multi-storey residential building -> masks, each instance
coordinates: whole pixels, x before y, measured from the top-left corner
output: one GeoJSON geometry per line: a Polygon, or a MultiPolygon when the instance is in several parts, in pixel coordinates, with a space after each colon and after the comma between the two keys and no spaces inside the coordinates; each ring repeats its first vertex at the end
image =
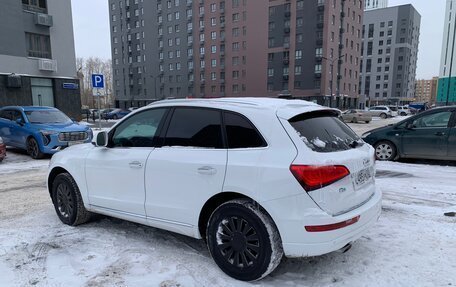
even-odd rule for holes
{"type": "Polygon", "coordinates": [[[363,2],[359,0],[281,0],[270,2],[261,2],[242,0],[165,0],[154,1],[133,0],[109,0],[110,6],[114,84],[117,107],[141,106],[158,99],[180,97],[270,96],[277,97],[281,94],[289,94],[293,97],[304,98],[336,106],[354,106],[358,97],[359,69],[363,7],[363,2]]]}
{"type": "Polygon", "coordinates": [[[370,104],[399,104],[412,102],[414,98],[416,68],[420,29],[421,16],[412,5],[404,5],[393,7],[373,10],[365,12],[363,31],[362,65],[361,70],[360,94],[364,101],[370,104]]]}
{"type": "Polygon", "coordinates": [[[293,97],[301,97],[323,104],[341,107],[355,106],[358,97],[359,69],[363,8],[362,1],[357,0],[345,1],[340,0],[332,1],[317,0],[313,1],[290,1],[269,1],[268,68],[268,89],[269,95],[276,95],[279,90],[288,90],[293,97]]]}
{"type": "Polygon", "coordinates": [[[365,0],[365,11],[370,10],[382,8],[387,8],[388,6],[388,0],[365,0]]]}
{"type": "Polygon", "coordinates": [[[0,106],[11,105],[33,105],[57,107],[72,117],[79,117],[81,106],[79,84],[77,76],[73,32],[71,6],[70,0],[42,0],[38,1],[32,0],[3,0],[0,12],[0,59],[0,106]]]}
{"type": "Polygon", "coordinates": [[[430,80],[417,80],[416,82],[415,95],[415,102],[425,103],[429,103],[431,105],[436,103],[436,97],[437,89],[438,77],[435,77],[430,80]]]}
{"type": "Polygon", "coordinates": [[[438,88],[437,103],[439,105],[443,105],[456,104],[456,55],[455,51],[456,47],[455,45],[456,33],[456,20],[454,16],[456,12],[456,0],[446,0],[446,12],[444,26],[444,35],[442,47],[438,88]]]}

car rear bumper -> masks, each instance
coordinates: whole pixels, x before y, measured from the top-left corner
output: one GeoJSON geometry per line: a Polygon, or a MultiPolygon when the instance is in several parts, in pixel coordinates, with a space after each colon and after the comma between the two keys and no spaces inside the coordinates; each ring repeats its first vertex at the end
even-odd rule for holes
{"type": "Polygon", "coordinates": [[[279,230],[282,240],[285,255],[288,257],[303,257],[323,255],[340,249],[361,237],[379,218],[381,211],[381,203],[382,193],[378,188],[374,195],[364,204],[354,210],[338,216],[331,216],[317,207],[313,208],[304,208],[310,204],[305,203],[309,198],[308,194],[304,194],[263,203],[263,205],[273,218],[279,230]],[[327,225],[338,224],[359,217],[357,222],[350,225],[329,231],[317,232],[307,232],[305,226],[327,225]]]}

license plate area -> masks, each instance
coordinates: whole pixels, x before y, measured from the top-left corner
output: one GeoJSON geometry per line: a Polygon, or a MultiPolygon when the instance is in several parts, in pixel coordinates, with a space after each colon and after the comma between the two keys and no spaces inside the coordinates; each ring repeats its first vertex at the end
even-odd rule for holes
{"type": "Polygon", "coordinates": [[[68,143],[69,148],[71,146],[72,146],[80,144],[82,144],[85,142],[83,141],[71,141],[69,142],[68,143]]]}
{"type": "Polygon", "coordinates": [[[373,178],[374,171],[372,167],[367,168],[363,169],[352,175],[352,180],[354,187],[355,190],[358,190],[362,188],[367,184],[371,182],[373,178]]]}

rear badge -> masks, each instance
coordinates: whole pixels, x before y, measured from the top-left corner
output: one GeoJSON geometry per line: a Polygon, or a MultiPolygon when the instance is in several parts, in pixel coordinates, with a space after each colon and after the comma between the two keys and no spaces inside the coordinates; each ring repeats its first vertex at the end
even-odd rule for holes
{"type": "Polygon", "coordinates": [[[343,193],[346,192],[346,188],[340,188],[339,191],[339,193],[343,193]]]}

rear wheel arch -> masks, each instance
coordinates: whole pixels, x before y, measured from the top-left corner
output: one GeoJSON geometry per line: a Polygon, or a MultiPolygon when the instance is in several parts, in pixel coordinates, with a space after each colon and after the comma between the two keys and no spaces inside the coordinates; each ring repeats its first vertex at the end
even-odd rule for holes
{"type": "Polygon", "coordinates": [[[237,199],[244,199],[252,202],[263,212],[268,216],[274,221],[272,216],[268,213],[266,209],[260,205],[257,201],[243,194],[235,192],[222,192],[215,195],[208,199],[201,209],[198,221],[198,229],[201,236],[206,241],[206,231],[209,220],[214,211],[221,205],[229,201],[237,199]]]}

